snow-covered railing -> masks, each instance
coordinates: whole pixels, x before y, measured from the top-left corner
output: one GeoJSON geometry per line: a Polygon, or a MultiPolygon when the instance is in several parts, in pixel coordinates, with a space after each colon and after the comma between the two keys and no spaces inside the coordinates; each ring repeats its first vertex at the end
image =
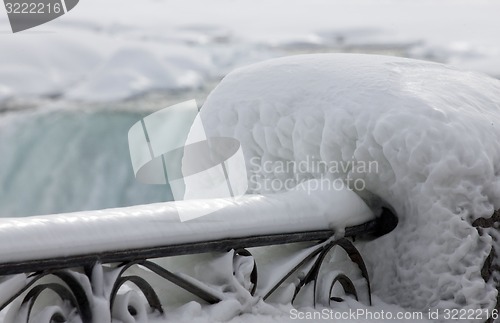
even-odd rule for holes
{"type": "Polygon", "coordinates": [[[170,282],[208,303],[214,303],[229,297],[244,299],[267,299],[276,294],[287,294],[285,286],[294,286],[289,301],[295,301],[304,287],[313,288],[313,303],[320,302],[340,301],[342,296],[333,295],[337,285],[341,287],[341,294],[348,294],[367,303],[371,302],[369,279],[362,257],[348,238],[368,234],[383,234],[387,226],[380,225],[380,221],[394,215],[385,208],[382,216],[376,218],[373,213],[355,193],[344,190],[309,193],[295,191],[267,196],[248,195],[235,200],[223,199],[184,201],[116,209],[24,218],[1,219],[0,231],[0,311],[8,307],[7,321],[26,322],[36,315],[39,322],[64,321],[73,316],[79,316],[83,322],[110,322],[112,317],[145,315],[147,306],[163,314],[164,302],[162,288],[158,291],[159,281],[170,282]],[[213,281],[205,275],[175,273],[168,268],[166,257],[198,254],[211,253],[218,265],[209,265],[222,273],[231,266],[225,288],[220,287],[220,277],[213,281]],[[262,269],[253,253],[263,246],[278,246],[293,245],[272,260],[263,261],[262,269]],[[326,265],[340,256],[332,254],[335,246],[344,251],[344,259],[355,266],[348,270],[329,270],[326,265]],[[201,209],[213,210],[212,214],[187,222],[180,222],[177,216],[178,207],[185,211],[201,209]],[[48,305],[49,294],[56,295],[65,302],[48,305]],[[142,294],[147,303],[143,307],[131,294],[142,294]]]}

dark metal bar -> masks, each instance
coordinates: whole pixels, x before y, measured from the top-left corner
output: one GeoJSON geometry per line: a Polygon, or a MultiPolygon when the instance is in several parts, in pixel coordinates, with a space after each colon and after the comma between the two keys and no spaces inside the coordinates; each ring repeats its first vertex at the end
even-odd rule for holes
{"type": "Polygon", "coordinates": [[[207,303],[214,304],[221,301],[219,297],[208,291],[192,283],[184,278],[169,271],[155,263],[147,261],[140,263],[140,265],[150,270],[161,277],[171,282],[176,285],[206,301],[207,303]]]}
{"type": "MultiPolygon", "coordinates": [[[[0,275],[6,275],[35,272],[68,268],[81,267],[92,265],[98,262],[103,263],[110,263],[136,261],[157,258],[173,256],[212,252],[224,252],[229,250],[299,242],[327,240],[336,233],[332,230],[314,231],[276,234],[224,239],[212,241],[208,241],[153,247],[124,250],[112,250],[104,252],[46,259],[33,260],[5,263],[0,263],[0,275]]],[[[374,232],[377,227],[377,219],[363,224],[346,228],[344,236],[349,237],[374,232]]]]}

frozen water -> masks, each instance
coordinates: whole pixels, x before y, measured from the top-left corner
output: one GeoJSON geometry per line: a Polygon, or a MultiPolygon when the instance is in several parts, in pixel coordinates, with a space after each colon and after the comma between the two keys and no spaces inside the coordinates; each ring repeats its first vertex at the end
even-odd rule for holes
{"type": "Polygon", "coordinates": [[[132,125],[145,115],[143,113],[130,111],[112,112],[101,109],[88,111],[71,107],[64,103],[64,108],[56,107],[2,114],[0,120],[0,216],[7,217],[36,215],[105,208],[166,201],[172,198],[168,186],[145,185],[136,181],[133,173],[127,141],[127,132],[132,125]]]}

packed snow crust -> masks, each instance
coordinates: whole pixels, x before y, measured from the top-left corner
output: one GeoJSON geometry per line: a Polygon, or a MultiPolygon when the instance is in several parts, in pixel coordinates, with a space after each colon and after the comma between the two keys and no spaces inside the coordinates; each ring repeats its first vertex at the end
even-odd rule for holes
{"type": "Polygon", "coordinates": [[[4,218],[0,223],[0,258],[2,262],[10,262],[89,254],[89,253],[159,246],[261,235],[321,230],[334,230],[341,235],[345,227],[364,223],[374,218],[374,214],[357,194],[348,189],[326,188],[312,191],[308,188],[319,180],[312,180],[299,186],[288,192],[268,196],[256,195],[247,195],[237,198],[194,200],[189,200],[122,208],[64,214],[18,218],[4,218]],[[185,214],[194,213],[201,209],[213,211],[202,217],[186,222],[180,222],[178,212],[185,214]]]}
{"type": "Polygon", "coordinates": [[[371,273],[374,293],[384,300],[404,307],[426,311],[430,308],[474,308],[491,309],[495,306],[497,293],[491,281],[485,282],[481,276],[481,269],[495,242],[490,234],[481,235],[470,223],[481,217],[490,217],[500,206],[500,147],[497,141],[500,135],[500,82],[483,75],[435,63],[384,56],[341,54],[320,54],[280,58],[239,69],[228,75],[210,95],[200,111],[208,136],[226,136],[240,139],[247,164],[247,173],[258,180],[250,180],[250,192],[259,193],[264,191],[266,181],[285,181],[291,179],[297,182],[310,178],[336,179],[363,179],[367,188],[360,193],[373,203],[379,198],[394,207],[399,217],[399,225],[391,234],[366,244],[361,251],[371,273]],[[270,171],[264,165],[270,162],[274,165],[289,161],[300,162],[312,159],[329,162],[378,162],[378,172],[355,172],[353,168],[345,172],[291,171],[287,173],[270,171]]]}
{"type": "Polygon", "coordinates": [[[140,2],[117,0],[86,0],[62,17],[34,29],[11,35],[6,12],[0,6],[0,28],[6,32],[1,40],[0,63],[0,102],[21,97],[62,97],[73,100],[98,101],[120,100],[159,89],[164,91],[200,88],[236,66],[282,55],[282,50],[299,51],[387,51],[408,56],[447,62],[488,73],[496,77],[500,76],[498,36],[499,22],[497,15],[500,6],[496,1],[478,0],[453,0],[406,2],[391,0],[376,2],[368,0],[345,0],[333,2],[325,0],[297,1],[292,4],[287,0],[235,2],[215,0],[208,4],[203,0],[165,1],[146,0],[140,2]],[[254,23],[257,16],[260,23],[254,23]]]}

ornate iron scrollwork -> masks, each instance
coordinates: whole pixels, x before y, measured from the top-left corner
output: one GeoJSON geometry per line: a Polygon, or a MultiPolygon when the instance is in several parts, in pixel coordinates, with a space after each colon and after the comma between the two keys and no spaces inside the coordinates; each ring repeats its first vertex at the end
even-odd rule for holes
{"type": "MultiPolygon", "coordinates": [[[[60,300],[68,302],[71,307],[75,311],[72,314],[80,316],[82,322],[92,322],[92,309],[91,311],[89,296],[80,280],[75,277],[75,274],[68,270],[61,271],[36,273],[27,278],[27,283],[21,288],[13,292],[13,296],[6,302],[0,306],[1,311],[7,306],[24,295],[23,299],[17,311],[13,316],[20,322],[24,321],[29,322],[32,317],[37,314],[33,312],[36,301],[46,292],[50,291],[56,294],[60,300]],[[58,278],[55,282],[37,283],[44,278],[58,278]]],[[[65,322],[67,318],[67,313],[61,309],[56,309],[50,315],[47,322],[65,322]]]]}
{"type": "MultiPolygon", "coordinates": [[[[209,304],[216,303],[225,298],[224,292],[186,275],[174,273],[161,265],[148,259],[209,252],[214,253],[232,252],[233,280],[248,293],[248,297],[267,299],[281,286],[300,272],[296,282],[292,302],[306,285],[313,288],[313,305],[320,301],[326,305],[343,300],[342,296],[333,295],[334,287],[339,285],[345,294],[361,300],[361,292],[367,293],[365,298],[371,305],[371,290],[367,269],[361,255],[350,240],[346,238],[334,239],[335,231],[315,231],[247,237],[169,246],[162,246],[140,250],[132,250],[45,260],[0,264],[0,276],[4,277],[0,284],[0,289],[10,279],[19,279],[19,284],[10,284],[9,291],[11,296],[0,305],[0,312],[10,305],[10,313],[6,316],[21,322],[29,322],[32,317],[42,314],[47,322],[67,322],[71,317],[78,316],[83,323],[103,323],[102,313],[96,314],[96,310],[102,311],[102,304],[107,304],[108,312],[105,320],[127,316],[138,317],[152,311],[163,314],[165,305],[158,293],[156,284],[151,284],[147,279],[129,269],[136,266],[189,292],[209,304]],[[249,249],[274,245],[282,245],[291,243],[309,243],[299,260],[293,263],[282,276],[271,285],[260,291],[258,283],[258,261],[249,249]],[[365,285],[364,290],[359,289],[359,279],[355,281],[348,276],[349,272],[327,270],[328,276],[323,276],[322,271],[326,260],[334,248],[339,248],[345,251],[349,260],[357,266],[359,274],[365,285]],[[41,298],[49,293],[55,295],[64,306],[47,306],[39,311],[37,304],[41,298]],[[97,279],[96,272],[101,273],[102,277],[97,279]],[[129,290],[123,293],[125,284],[129,290]],[[108,282],[102,285],[104,279],[108,282]]],[[[346,235],[353,236],[373,232],[378,226],[372,221],[359,226],[346,228],[346,235]]]]}

